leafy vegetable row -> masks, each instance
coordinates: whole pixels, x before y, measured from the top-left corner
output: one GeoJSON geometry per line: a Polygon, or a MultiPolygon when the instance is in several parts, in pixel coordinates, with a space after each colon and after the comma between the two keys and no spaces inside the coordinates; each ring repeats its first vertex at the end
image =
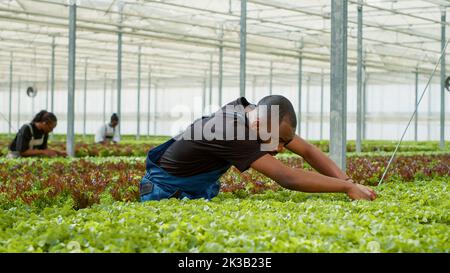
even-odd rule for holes
{"type": "MultiPolygon", "coordinates": [[[[138,185],[145,172],[145,158],[114,158],[102,159],[88,158],[86,159],[32,159],[0,160],[0,207],[7,208],[23,204],[27,204],[40,208],[64,203],[69,199],[73,200],[75,209],[86,208],[96,203],[100,203],[102,198],[123,201],[139,201],[138,185]]],[[[386,178],[386,182],[405,182],[419,179],[426,180],[442,177],[448,178],[450,173],[450,154],[399,156],[392,166],[386,178]]],[[[264,192],[268,190],[280,190],[278,184],[259,173],[250,170],[241,174],[236,169],[232,168],[221,179],[222,185],[221,192],[231,192],[239,196],[264,192]]],[[[375,185],[380,179],[388,160],[388,156],[362,157],[348,157],[347,172],[354,180],[367,185],[375,185]]],[[[312,169],[299,157],[283,156],[279,158],[293,168],[312,169]]]]}
{"type": "MultiPolygon", "coordinates": [[[[169,137],[148,137],[138,141],[134,140],[125,140],[118,144],[104,146],[99,144],[95,144],[90,141],[78,141],[75,147],[75,157],[82,157],[91,156],[98,157],[121,156],[145,156],[150,149],[164,142],[169,137]]],[[[414,152],[437,151],[439,150],[439,142],[405,142],[400,147],[399,151],[406,152],[414,152]]],[[[391,152],[395,149],[396,143],[392,141],[365,141],[362,145],[362,152],[391,152]]],[[[66,146],[65,140],[60,137],[58,139],[50,142],[49,146],[54,149],[65,150],[66,146]]],[[[8,152],[8,146],[11,140],[4,138],[0,138],[0,156],[5,156],[8,152]]],[[[325,152],[329,151],[329,141],[310,141],[320,149],[325,152]]],[[[347,152],[355,152],[355,141],[349,141],[347,145],[347,152]]],[[[446,143],[446,150],[450,150],[450,143],[446,143]]]]}
{"type": "Polygon", "coordinates": [[[132,203],[106,201],[83,210],[74,210],[69,202],[60,207],[50,207],[43,210],[19,207],[0,211],[0,252],[228,252],[422,252],[450,252],[449,229],[449,179],[440,179],[431,181],[417,181],[410,183],[385,184],[379,190],[379,198],[373,202],[358,201],[349,202],[343,194],[308,194],[284,190],[276,192],[270,191],[242,199],[231,193],[223,193],[211,201],[199,200],[181,200],[173,199],[156,202],[132,203]]]}

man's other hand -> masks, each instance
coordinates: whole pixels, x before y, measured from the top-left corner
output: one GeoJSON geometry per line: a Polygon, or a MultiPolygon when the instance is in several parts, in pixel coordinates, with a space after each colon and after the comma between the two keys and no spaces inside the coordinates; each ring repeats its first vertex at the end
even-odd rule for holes
{"type": "Polygon", "coordinates": [[[375,200],[377,196],[376,192],[368,187],[364,186],[360,184],[351,184],[347,193],[350,199],[355,200],[367,200],[371,201],[375,200]]]}

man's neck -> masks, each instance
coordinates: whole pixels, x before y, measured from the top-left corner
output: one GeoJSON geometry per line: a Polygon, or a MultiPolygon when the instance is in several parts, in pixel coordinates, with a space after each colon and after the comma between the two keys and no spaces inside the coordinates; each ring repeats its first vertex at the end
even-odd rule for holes
{"type": "Polygon", "coordinates": [[[245,109],[247,119],[248,119],[249,124],[251,124],[255,121],[257,120],[257,108],[249,108],[248,105],[245,109]]]}
{"type": "Polygon", "coordinates": [[[244,108],[244,110],[246,113],[250,112],[256,108],[255,106],[254,108],[254,106],[250,104],[248,105],[244,108]]]}

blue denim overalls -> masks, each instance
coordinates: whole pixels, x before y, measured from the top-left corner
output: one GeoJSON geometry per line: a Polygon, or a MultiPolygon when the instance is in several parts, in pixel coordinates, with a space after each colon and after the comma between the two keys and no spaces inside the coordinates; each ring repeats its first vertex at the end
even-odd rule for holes
{"type": "Polygon", "coordinates": [[[190,177],[177,177],[170,174],[157,165],[159,158],[163,155],[166,150],[175,140],[173,138],[168,141],[150,150],[148,153],[146,164],[146,173],[140,184],[140,192],[141,202],[153,200],[160,200],[174,197],[181,199],[186,197],[190,199],[196,199],[200,198],[211,199],[217,195],[220,189],[219,179],[228,169],[232,165],[227,165],[220,169],[205,173],[201,173],[190,177]]]}

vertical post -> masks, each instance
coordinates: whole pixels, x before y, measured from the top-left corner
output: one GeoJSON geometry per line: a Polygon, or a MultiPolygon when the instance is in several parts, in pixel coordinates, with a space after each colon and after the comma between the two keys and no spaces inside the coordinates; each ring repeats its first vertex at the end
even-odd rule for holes
{"type": "Polygon", "coordinates": [[[307,79],[307,84],[305,92],[306,94],[306,99],[305,97],[306,105],[305,124],[305,138],[309,140],[309,118],[310,112],[309,114],[310,107],[309,102],[310,104],[310,98],[309,100],[310,94],[310,76],[308,76],[307,79]]]}
{"type": "Polygon", "coordinates": [[[87,72],[88,60],[86,57],[85,61],[84,74],[84,82],[83,101],[83,140],[86,136],[86,117],[87,99],[87,72]]]}
{"type": "Polygon", "coordinates": [[[30,98],[32,99],[32,116],[36,115],[35,114],[35,97],[30,98]]]}
{"type": "Polygon", "coordinates": [[[323,140],[323,117],[324,99],[324,75],[323,70],[322,68],[321,75],[321,93],[320,98],[321,96],[320,105],[320,140],[323,140]]]}
{"type": "Polygon", "coordinates": [[[45,108],[48,112],[48,107],[49,91],[49,70],[50,69],[46,68],[46,97],[45,108]]]}
{"type": "Polygon", "coordinates": [[[246,79],[246,26],[247,0],[241,0],[241,7],[240,28],[240,97],[245,97],[246,79]]]}
{"type": "Polygon", "coordinates": [[[154,94],[155,92],[154,99],[154,122],[153,131],[153,135],[156,135],[157,119],[157,106],[158,90],[158,86],[156,82],[154,86],[155,88],[154,94]]]}
{"type": "Polygon", "coordinates": [[[151,106],[150,108],[151,102],[151,65],[149,65],[148,78],[148,85],[147,110],[147,136],[151,135],[150,134],[150,114],[151,106]]]}
{"type": "Polygon", "coordinates": [[[114,111],[114,95],[115,85],[115,81],[113,78],[111,81],[111,100],[110,109],[111,115],[114,111]]]}
{"type": "Polygon", "coordinates": [[[298,71],[298,112],[297,123],[298,123],[297,127],[297,131],[299,136],[301,135],[301,121],[302,115],[301,111],[302,109],[301,105],[302,99],[302,65],[303,57],[302,59],[302,54],[300,51],[300,56],[298,62],[299,60],[298,66],[299,64],[298,71]]]}
{"type": "Polygon", "coordinates": [[[137,94],[137,130],[136,139],[139,140],[140,136],[140,111],[141,85],[141,46],[139,46],[138,51],[138,71],[137,94]]]}
{"type": "Polygon", "coordinates": [[[347,6],[347,0],[331,0],[331,44],[333,45],[331,48],[331,79],[330,88],[331,92],[330,119],[330,156],[342,170],[346,170],[346,126],[347,118],[346,107],[347,99],[346,95],[347,89],[347,6]]]}
{"type": "Polygon", "coordinates": [[[212,92],[213,84],[212,85],[213,78],[213,74],[212,76],[213,70],[213,66],[212,64],[213,60],[213,56],[211,53],[210,57],[209,70],[209,105],[209,109],[211,109],[212,101],[212,92]]]}
{"type": "Polygon", "coordinates": [[[415,78],[415,102],[414,107],[415,111],[414,124],[414,140],[417,141],[418,139],[418,70],[416,67],[415,78]]]}
{"type": "MultiPolygon", "coordinates": [[[[33,68],[36,72],[38,70],[37,66],[36,55],[36,48],[34,48],[34,57],[33,68]]],[[[36,96],[32,97],[32,116],[34,116],[35,112],[35,97],[36,96]]],[[[32,85],[37,89],[37,88],[36,84],[37,80],[35,75],[34,81],[32,85]]]]}
{"type": "Polygon", "coordinates": [[[427,128],[427,140],[430,141],[431,139],[431,121],[432,117],[431,113],[431,105],[432,107],[431,100],[432,96],[431,95],[431,83],[428,88],[428,104],[427,111],[428,109],[427,128]]]}
{"type": "Polygon", "coordinates": [[[106,97],[107,81],[107,75],[108,74],[104,73],[104,81],[103,98],[103,123],[106,123],[106,97]]]}
{"type": "MultiPolygon", "coordinates": [[[[441,91],[440,124],[440,146],[441,150],[445,150],[445,82],[446,66],[445,68],[446,63],[445,52],[442,56],[441,63],[441,91]]],[[[445,51],[446,37],[446,12],[445,7],[443,7],[441,13],[441,51],[445,51]]]]}
{"type": "Polygon", "coordinates": [[[68,98],[67,121],[67,139],[66,146],[67,154],[72,157],[75,155],[75,146],[74,117],[74,107],[75,95],[76,57],[76,0],[71,0],[69,8],[69,39],[68,43],[69,48],[68,57],[68,98]]]}
{"type": "MultiPolygon", "coordinates": [[[[122,78],[122,33],[123,11],[124,3],[120,0],[118,1],[119,15],[118,40],[117,64],[117,113],[120,119],[121,119],[121,123],[123,123],[123,119],[121,115],[121,100],[122,78]]],[[[121,125],[119,123],[118,127],[119,135],[120,133],[121,125]]]]}
{"type": "Polygon", "coordinates": [[[202,115],[206,113],[205,109],[206,107],[206,70],[205,73],[203,80],[202,87],[202,115]]]}
{"type": "Polygon", "coordinates": [[[363,65],[363,78],[362,107],[362,140],[366,140],[367,138],[367,101],[368,87],[367,89],[368,83],[368,79],[369,79],[367,71],[365,67],[363,65]]]}
{"type": "Polygon", "coordinates": [[[256,75],[253,75],[252,80],[252,98],[254,103],[258,103],[256,101],[256,86],[257,80],[256,75]]]}
{"type": "Polygon", "coordinates": [[[272,95],[273,91],[273,63],[274,62],[270,61],[270,68],[269,83],[269,95],[272,95]]]}
{"type": "Polygon", "coordinates": [[[222,98],[223,78],[223,23],[221,26],[220,38],[219,55],[219,66],[218,85],[218,102],[220,108],[222,105],[222,98]]]}
{"type": "Polygon", "coordinates": [[[8,124],[8,134],[11,134],[12,116],[12,100],[13,76],[13,54],[14,53],[10,52],[10,57],[9,76],[9,105],[8,124]]]}
{"type": "Polygon", "coordinates": [[[51,112],[54,112],[54,98],[55,80],[55,38],[56,37],[52,36],[52,47],[51,66],[51,112]]]}
{"type": "Polygon", "coordinates": [[[20,128],[21,110],[20,111],[21,97],[21,78],[19,75],[18,86],[18,96],[17,113],[17,130],[21,129],[20,128]]]}
{"type": "Polygon", "coordinates": [[[362,146],[362,102],[362,88],[363,90],[362,76],[363,46],[362,41],[363,43],[363,27],[362,22],[363,24],[362,0],[359,0],[357,8],[357,104],[356,127],[356,152],[361,154],[362,146]]]}

